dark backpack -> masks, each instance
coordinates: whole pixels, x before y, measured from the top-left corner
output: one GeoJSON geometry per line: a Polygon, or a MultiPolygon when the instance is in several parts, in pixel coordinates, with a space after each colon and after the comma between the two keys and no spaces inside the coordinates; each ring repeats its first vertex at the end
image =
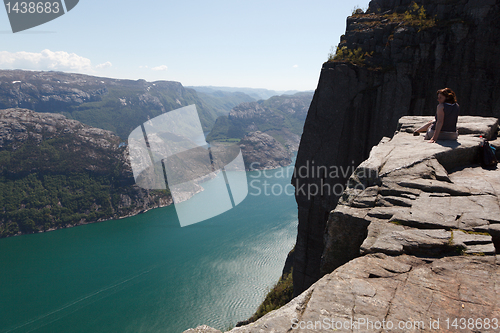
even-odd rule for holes
{"type": "Polygon", "coordinates": [[[497,165],[498,161],[495,155],[495,148],[491,146],[487,140],[484,140],[480,143],[479,148],[479,155],[481,166],[484,168],[495,168],[497,165]]]}

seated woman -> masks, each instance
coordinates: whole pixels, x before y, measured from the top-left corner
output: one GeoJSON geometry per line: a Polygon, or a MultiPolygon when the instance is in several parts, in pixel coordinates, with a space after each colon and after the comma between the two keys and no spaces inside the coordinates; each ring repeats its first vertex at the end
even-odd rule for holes
{"type": "Polygon", "coordinates": [[[455,93],[450,88],[445,88],[437,91],[437,99],[439,103],[437,107],[435,121],[430,121],[415,131],[414,134],[418,135],[419,132],[427,131],[424,140],[429,140],[428,142],[433,143],[439,140],[455,140],[458,138],[458,134],[456,126],[459,112],[459,105],[457,102],[455,93]]]}

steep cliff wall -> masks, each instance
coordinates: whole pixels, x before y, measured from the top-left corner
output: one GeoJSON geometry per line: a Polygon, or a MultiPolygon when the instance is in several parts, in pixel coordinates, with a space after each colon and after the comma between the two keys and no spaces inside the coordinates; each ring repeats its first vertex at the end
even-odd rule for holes
{"type": "Polygon", "coordinates": [[[492,0],[473,1],[461,0],[415,1],[420,10],[424,7],[426,15],[418,17],[412,10],[411,0],[375,0],[371,2],[367,13],[357,14],[347,19],[346,35],[342,36],[337,57],[323,64],[319,81],[306,121],[296,163],[297,174],[291,182],[296,186],[299,222],[293,272],[294,291],[297,296],[329,271],[321,268],[321,257],[324,250],[324,232],[329,213],[336,205],[350,172],[329,172],[333,170],[345,170],[360,163],[368,157],[370,149],[385,136],[391,137],[397,126],[397,120],[406,115],[433,115],[436,107],[435,90],[450,86],[457,94],[463,115],[500,116],[500,26],[498,19],[500,12],[500,2],[492,0]]]}
{"type": "MultiPolygon", "coordinates": [[[[500,310],[500,290],[496,287],[500,280],[500,200],[500,168],[484,169],[474,164],[481,136],[488,139],[500,152],[500,139],[496,138],[498,129],[498,118],[461,116],[458,122],[459,137],[457,141],[440,141],[432,145],[421,136],[414,136],[412,132],[433,117],[406,116],[400,119],[397,131],[393,138],[384,138],[371,150],[369,158],[361,163],[352,174],[336,208],[330,213],[326,228],[325,245],[321,265],[324,276],[287,304],[252,323],[232,329],[231,333],[282,332],[405,332],[455,331],[452,318],[471,318],[474,322],[467,331],[481,330],[481,325],[497,317],[500,310]]],[[[184,333],[214,333],[219,332],[204,326],[184,333]]]]}

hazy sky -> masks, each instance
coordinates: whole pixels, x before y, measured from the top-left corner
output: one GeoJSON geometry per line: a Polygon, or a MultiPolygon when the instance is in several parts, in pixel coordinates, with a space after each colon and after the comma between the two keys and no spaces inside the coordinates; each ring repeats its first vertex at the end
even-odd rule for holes
{"type": "Polygon", "coordinates": [[[66,14],[50,22],[23,32],[12,34],[6,11],[0,9],[0,69],[57,70],[118,78],[179,81],[184,85],[206,85],[263,88],[278,90],[312,90],[316,87],[322,63],[326,60],[331,47],[337,45],[340,37],[345,31],[346,18],[355,7],[367,8],[369,0],[321,1],[226,0],[204,1],[187,0],[181,1],[80,0],[77,6],[66,14]]]}

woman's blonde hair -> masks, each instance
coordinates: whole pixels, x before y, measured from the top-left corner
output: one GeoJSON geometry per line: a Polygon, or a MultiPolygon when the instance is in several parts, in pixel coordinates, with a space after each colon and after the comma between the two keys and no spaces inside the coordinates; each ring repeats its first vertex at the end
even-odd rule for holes
{"type": "Polygon", "coordinates": [[[445,102],[448,103],[452,104],[457,103],[455,92],[449,88],[445,88],[437,91],[437,95],[442,94],[445,98],[445,102]]]}

